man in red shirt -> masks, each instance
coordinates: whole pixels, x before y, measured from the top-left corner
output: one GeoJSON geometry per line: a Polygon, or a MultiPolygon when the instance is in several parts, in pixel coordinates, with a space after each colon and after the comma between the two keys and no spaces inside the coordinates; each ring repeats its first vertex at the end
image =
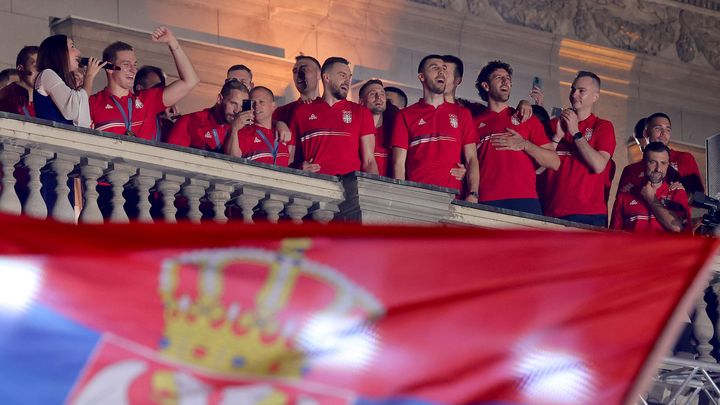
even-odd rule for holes
{"type": "Polygon", "coordinates": [[[500,61],[492,61],[482,68],[475,83],[480,96],[488,105],[487,109],[473,118],[478,132],[479,190],[478,201],[484,204],[519,211],[542,215],[541,207],[536,190],[536,169],[541,167],[557,170],[560,165],[560,161],[539,120],[533,115],[526,122],[521,122],[515,109],[508,104],[512,87],[512,69],[508,64],[500,61]]]}
{"type": "Polygon", "coordinates": [[[629,191],[618,190],[611,217],[610,228],[615,229],[641,233],[667,232],[676,233],[688,231],[690,223],[690,216],[687,193],[681,188],[671,190],[665,179],[669,168],[671,151],[664,143],[655,141],[648,144],[644,151],[642,163],[644,167],[643,176],[639,186],[633,188],[629,191]]]}
{"type": "Polygon", "coordinates": [[[275,107],[274,96],[271,90],[263,86],[257,86],[249,93],[253,104],[254,123],[243,127],[237,131],[233,130],[226,140],[225,147],[226,153],[232,156],[245,158],[256,162],[285,167],[289,165],[290,156],[294,153],[294,146],[288,144],[279,140],[279,136],[275,134],[272,117],[275,107]]]}
{"type": "Polygon", "coordinates": [[[298,105],[291,118],[290,129],[296,141],[295,165],[307,171],[333,175],[341,175],[360,170],[374,174],[379,174],[374,156],[375,132],[372,116],[367,108],[346,99],[350,86],[352,76],[347,59],[339,57],[330,57],[322,64],[321,73],[324,90],[322,98],[315,99],[312,103],[298,105]]]}
{"type": "Polygon", "coordinates": [[[137,59],[133,49],[128,43],[116,42],[107,47],[103,52],[103,59],[119,67],[120,70],[106,70],[108,86],[90,98],[90,113],[96,129],[103,131],[124,134],[150,140],[157,139],[158,133],[156,116],[165,110],[166,106],[174,105],[189,93],[199,80],[190,61],[172,32],[167,27],[160,27],[153,32],[151,37],[154,42],[167,44],[173,56],[179,75],[178,80],[163,88],[153,88],[142,91],[137,95],[132,92],[137,66],[137,59]]]}
{"type": "Polygon", "coordinates": [[[236,80],[230,80],[224,84],[214,106],[206,109],[182,116],[175,124],[168,138],[168,143],[181,146],[191,147],[214,152],[223,153],[223,146],[228,132],[233,122],[237,121],[247,124],[252,123],[253,115],[251,110],[241,112],[243,100],[249,99],[249,91],[242,83],[236,80]]]}
{"type": "Polygon", "coordinates": [[[601,119],[591,113],[594,105],[600,97],[600,78],[592,72],[580,71],[573,81],[569,97],[572,108],[563,110],[560,118],[551,120],[551,127],[555,132],[551,141],[556,150],[561,162],[559,170],[546,170],[539,182],[539,186],[545,215],[596,226],[607,227],[608,212],[605,197],[605,187],[608,176],[606,170],[615,148],[616,142],[613,124],[609,121],[601,119]]]}
{"type": "Polygon", "coordinates": [[[392,119],[398,111],[392,104],[388,106],[384,87],[382,81],[375,79],[370,79],[359,90],[360,103],[369,109],[372,113],[375,127],[375,145],[374,154],[378,169],[378,173],[383,176],[392,177],[389,162],[390,149],[389,143],[393,120],[392,119]]]}
{"type": "MultiPolygon", "coordinates": [[[[704,192],[704,188],[701,175],[696,161],[692,154],[685,152],[670,150],[670,168],[667,174],[667,183],[680,182],[685,189],[687,194],[690,195],[697,191],[704,192]]],[[[643,137],[647,143],[654,142],[660,142],[667,146],[669,144],[672,130],[670,117],[662,112],[658,112],[653,114],[646,119],[643,133],[643,137]]],[[[644,179],[644,173],[645,163],[641,161],[629,165],[624,168],[620,179],[619,188],[626,191],[635,186],[643,186],[639,183],[644,179]]]]}
{"type": "Polygon", "coordinates": [[[319,62],[314,57],[301,55],[295,57],[296,61],[292,70],[293,76],[293,80],[295,87],[300,94],[299,98],[276,109],[273,114],[273,120],[280,121],[289,124],[296,107],[299,105],[309,103],[319,97],[319,87],[321,67],[319,62]]]}
{"type": "Polygon", "coordinates": [[[18,54],[16,60],[16,68],[19,74],[19,81],[11,83],[0,90],[0,111],[18,114],[28,117],[34,117],[35,113],[33,103],[33,88],[35,79],[38,73],[36,65],[37,56],[39,48],[36,46],[24,46],[18,54]]]}
{"type": "Polygon", "coordinates": [[[462,180],[465,174],[463,159],[467,167],[467,201],[477,202],[478,180],[478,165],[476,149],[476,141],[477,135],[473,127],[470,111],[456,104],[447,102],[444,97],[447,66],[440,55],[427,55],[420,63],[418,69],[418,77],[423,87],[423,98],[418,102],[400,111],[393,127],[392,140],[392,160],[394,178],[425,183],[462,190],[462,180]]]}

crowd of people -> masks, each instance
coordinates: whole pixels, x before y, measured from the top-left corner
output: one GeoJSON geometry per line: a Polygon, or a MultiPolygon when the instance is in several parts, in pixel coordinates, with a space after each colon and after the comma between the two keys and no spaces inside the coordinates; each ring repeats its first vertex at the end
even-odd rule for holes
{"type": "MultiPolygon", "coordinates": [[[[471,202],[607,228],[609,191],[615,173],[614,154],[616,138],[612,123],[593,114],[593,107],[600,97],[601,79],[593,72],[579,71],[571,85],[568,109],[553,109],[552,118],[544,108],[542,88],[534,84],[529,99],[514,107],[509,104],[514,69],[503,61],[490,61],[479,73],[474,84],[484,104],[456,98],[456,90],[464,78],[463,62],[453,55],[428,55],[419,62],[417,77],[424,91],[421,99],[410,106],[403,91],[372,78],[360,86],[358,104],[347,99],[353,79],[349,61],[341,57],[330,57],[321,64],[314,56],[297,55],[292,71],[293,82],[301,97],[278,108],[271,88],[254,84],[252,71],[247,65],[231,65],[214,106],[180,116],[174,106],[198,84],[199,78],[177,39],[167,27],[160,27],[151,34],[151,40],[169,46],[180,79],[168,84],[160,68],[139,65],[132,45],[122,42],[111,43],[100,58],[82,58],[72,39],[60,34],[49,37],[38,46],[26,46],[17,55],[16,68],[0,72],[0,111],[8,112],[229,155],[271,165],[287,166],[315,173],[342,175],[357,171],[455,189],[458,198],[471,202]],[[95,77],[104,70],[108,86],[90,96],[95,77]]],[[[671,118],[662,112],[641,120],[638,136],[644,147],[643,159],[623,169],[609,227],[638,232],[687,232],[692,228],[687,195],[704,190],[697,164],[691,154],[669,149],[671,118]]]]}

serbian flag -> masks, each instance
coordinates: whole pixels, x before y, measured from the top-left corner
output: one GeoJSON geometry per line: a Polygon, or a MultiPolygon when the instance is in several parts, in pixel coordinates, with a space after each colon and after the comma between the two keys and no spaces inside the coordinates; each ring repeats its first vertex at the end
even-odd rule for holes
{"type": "Polygon", "coordinates": [[[0,404],[303,404],[634,404],[661,359],[665,356],[705,280],[706,263],[715,255],[716,240],[701,238],[622,235],[596,232],[555,232],[342,225],[246,225],[186,224],[70,225],[0,215],[0,404]]]}

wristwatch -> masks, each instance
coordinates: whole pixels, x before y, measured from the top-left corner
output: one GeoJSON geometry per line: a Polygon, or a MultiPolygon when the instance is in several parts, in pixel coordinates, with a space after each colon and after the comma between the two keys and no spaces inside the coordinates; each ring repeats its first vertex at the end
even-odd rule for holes
{"type": "Polygon", "coordinates": [[[583,138],[583,134],[580,132],[578,132],[573,135],[573,139],[574,141],[578,141],[578,140],[583,138]]]}
{"type": "Polygon", "coordinates": [[[479,196],[478,192],[472,191],[469,194],[469,195],[477,198],[478,196],[479,198],[479,196]]]}

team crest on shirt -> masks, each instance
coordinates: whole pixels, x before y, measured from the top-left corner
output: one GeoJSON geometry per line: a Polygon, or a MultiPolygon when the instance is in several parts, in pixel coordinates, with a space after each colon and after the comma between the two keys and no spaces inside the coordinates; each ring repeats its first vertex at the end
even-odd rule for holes
{"type": "Polygon", "coordinates": [[[346,124],[350,124],[352,121],[352,112],[350,111],[344,110],[343,113],[343,122],[346,124]]]}
{"type": "Polygon", "coordinates": [[[449,114],[449,119],[450,125],[454,128],[458,128],[458,118],[457,116],[453,114],[449,114]]]}
{"type": "Polygon", "coordinates": [[[512,125],[518,126],[521,123],[517,116],[513,115],[511,118],[511,121],[512,125]]]}
{"type": "Polygon", "coordinates": [[[135,100],[135,108],[140,109],[144,107],[144,104],[139,100],[141,99],[137,98],[135,100]]]}
{"type": "Polygon", "coordinates": [[[590,142],[589,141],[592,139],[593,133],[593,129],[591,128],[587,128],[585,131],[585,136],[584,134],[586,141],[590,142]]]}

